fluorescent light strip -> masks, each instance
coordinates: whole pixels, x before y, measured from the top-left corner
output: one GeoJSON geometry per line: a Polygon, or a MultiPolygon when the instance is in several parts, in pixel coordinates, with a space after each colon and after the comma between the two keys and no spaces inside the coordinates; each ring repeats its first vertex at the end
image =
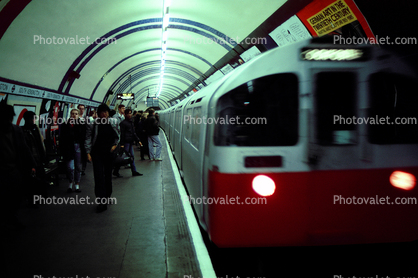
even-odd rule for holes
{"type": "Polygon", "coordinates": [[[169,23],[170,16],[169,14],[165,14],[163,20],[163,29],[166,29],[168,27],[169,23]]]}
{"type": "Polygon", "coordinates": [[[161,70],[160,76],[159,87],[158,92],[156,96],[158,98],[161,93],[163,84],[165,65],[166,53],[167,49],[168,29],[170,16],[169,12],[169,8],[171,4],[171,0],[165,0],[163,3],[163,9],[162,32],[162,36],[161,43],[162,41],[161,52],[161,62],[160,66],[161,70]]]}

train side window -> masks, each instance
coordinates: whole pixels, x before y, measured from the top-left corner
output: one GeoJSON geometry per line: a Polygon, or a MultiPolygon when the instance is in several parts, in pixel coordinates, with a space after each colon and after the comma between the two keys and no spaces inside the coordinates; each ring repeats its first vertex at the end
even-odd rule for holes
{"type": "Polygon", "coordinates": [[[357,85],[355,72],[321,72],[316,75],[316,85],[315,89],[316,103],[316,116],[317,137],[319,145],[349,145],[356,144],[357,139],[356,128],[352,118],[356,116],[356,97],[357,85]]]}
{"type": "Polygon", "coordinates": [[[407,144],[418,143],[418,96],[417,92],[418,84],[417,80],[397,74],[384,72],[379,72],[371,75],[369,81],[370,100],[369,119],[375,119],[376,123],[372,124],[368,124],[369,138],[369,142],[373,144],[407,144]]]}
{"type": "Polygon", "coordinates": [[[298,96],[298,79],[296,75],[292,73],[279,74],[271,75],[252,80],[230,91],[219,98],[216,109],[216,118],[214,136],[214,144],[220,146],[291,146],[296,144],[298,140],[298,111],[299,107],[298,96]]]}
{"type": "MultiPolygon", "coordinates": [[[[191,121],[187,121],[185,120],[183,126],[185,130],[183,131],[185,139],[189,141],[190,141],[192,125],[191,126],[191,121]]],[[[185,119],[189,119],[191,118],[192,114],[192,108],[190,108],[186,110],[186,112],[185,119]]],[[[182,118],[181,120],[183,120],[182,118]]]]}
{"type": "Polygon", "coordinates": [[[202,120],[201,107],[195,107],[193,110],[193,116],[191,136],[191,144],[197,148],[198,150],[199,148],[199,143],[200,131],[200,127],[202,123],[202,120]]]}
{"type": "Polygon", "coordinates": [[[177,109],[179,110],[175,111],[175,118],[174,127],[177,132],[179,132],[179,128],[180,129],[179,127],[181,126],[181,120],[180,118],[181,114],[181,110],[177,109]]]}

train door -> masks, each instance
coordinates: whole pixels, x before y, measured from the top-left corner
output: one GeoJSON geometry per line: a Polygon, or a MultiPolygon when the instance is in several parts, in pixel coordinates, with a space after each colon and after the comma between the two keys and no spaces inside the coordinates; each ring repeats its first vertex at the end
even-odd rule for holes
{"type": "Polygon", "coordinates": [[[175,115],[174,114],[174,110],[173,108],[170,112],[170,116],[168,120],[167,126],[169,126],[169,142],[172,149],[174,146],[173,142],[174,136],[174,126],[173,124],[175,115]]]}
{"type": "Polygon", "coordinates": [[[181,120],[182,114],[182,107],[184,106],[179,106],[175,111],[174,130],[173,141],[173,149],[179,169],[181,169],[181,163],[182,159],[181,154],[181,150],[182,130],[182,124],[181,120]]]}
{"type": "Polygon", "coordinates": [[[312,78],[313,105],[309,125],[309,129],[308,162],[312,169],[324,169],[340,167],[346,168],[349,164],[353,164],[358,159],[356,149],[359,143],[359,127],[353,123],[352,118],[358,116],[358,78],[356,72],[352,71],[338,71],[335,69],[320,69],[312,70],[312,78]]]}
{"type": "Polygon", "coordinates": [[[349,227],[356,224],[349,220],[361,216],[361,211],[358,207],[336,206],[332,204],[334,196],[344,195],[355,192],[362,179],[361,175],[353,175],[353,170],[361,167],[360,149],[363,131],[363,127],[353,123],[353,119],[359,116],[360,93],[359,70],[355,69],[322,68],[312,70],[313,114],[310,123],[308,159],[311,169],[308,190],[310,213],[308,228],[310,240],[316,244],[333,240],[337,242],[345,238],[354,237],[354,231],[357,227],[349,227]]]}

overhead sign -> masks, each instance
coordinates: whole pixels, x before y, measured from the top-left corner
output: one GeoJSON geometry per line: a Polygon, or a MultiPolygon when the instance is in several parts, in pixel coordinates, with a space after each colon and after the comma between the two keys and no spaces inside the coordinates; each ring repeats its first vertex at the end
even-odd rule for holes
{"type": "Polygon", "coordinates": [[[131,100],[134,99],[134,94],[132,93],[121,93],[117,94],[117,99],[127,100],[131,100]]]}
{"type": "Polygon", "coordinates": [[[159,99],[155,97],[147,97],[147,101],[146,103],[147,107],[159,107],[159,99]]]}

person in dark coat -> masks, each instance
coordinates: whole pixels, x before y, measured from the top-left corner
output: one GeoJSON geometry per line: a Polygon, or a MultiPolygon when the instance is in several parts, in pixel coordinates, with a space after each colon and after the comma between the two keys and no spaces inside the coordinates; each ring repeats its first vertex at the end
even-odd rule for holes
{"type": "Polygon", "coordinates": [[[159,123],[157,119],[154,114],[156,110],[152,109],[149,109],[149,114],[145,122],[145,127],[146,133],[148,137],[149,155],[151,160],[159,161],[163,160],[161,158],[162,145],[159,138],[159,123]],[[154,144],[155,146],[155,153],[154,150],[154,144]]]}
{"type": "Polygon", "coordinates": [[[112,193],[112,172],[114,157],[114,152],[119,143],[119,134],[116,120],[112,118],[109,118],[110,108],[105,104],[100,104],[97,111],[98,115],[98,118],[90,124],[87,125],[85,145],[88,161],[93,161],[93,168],[95,184],[95,194],[97,199],[101,200],[99,205],[97,207],[97,212],[104,212],[107,208],[106,198],[108,200],[112,193]]]}
{"type": "MultiPolygon", "coordinates": [[[[128,108],[124,110],[125,115],[124,119],[120,124],[120,132],[121,136],[120,143],[121,148],[125,150],[130,154],[133,159],[134,155],[133,146],[135,141],[140,141],[138,137],[135,132],[134,125],[132,118],[132,110],[128,108]]],[[[131,165],[132,176],[141,176],[144,174],[137,172],[135,163],[134,158],[131,165]]],[[[121,166],[115,166],[114,170],[113,175],[120,177],[119,170],[121,166]]]]}
{"type": "Polygon", "coordinates": [[[60,152],[63,157],[67,167],[67,176],[69,180],[69,186],[67,190],[69,193],[73,191],[73,185],[76,192],[81,192],[80,185],[81,176],[82,170],[82,151],[81,149],[84,144],[85,138],[85,128],[86,126],[84,121],[80,121],[78,109],[72,109],[70,113],[70,117],[65,123],[61,125],[60,136],[60,152]]]}
{"type": "MultiPolygon", "coordinates": [[[[139,123],[140,123],[143,112],[141,109],[140,111],[136,111],[135,115],[133,117],[134,126],[135,132],[138,138],[140,138],[140,131],[138,129],[139,123]]],[[[136,144],[139,148],[139,150],[141,149],[141,145],[138,143],[141,141],[137,141],[136,144]]]]}
{"type": "MultiPolygon", "coordinates": [[[[84,175],[85,175],[85,171],[87,166],[87,156],[85,150],[84,144],[85,136],[85,128],[86,130],[85,126],[82,130],[83,134],[81,135],[83,138],[80,143],[81,152],[82,170],[81,174],[84,175]]],[[[80,123],[84,124],[83,125],[87,124],[88,120],[88,116],[84,114],[85,109],[85,105],[83,104],[78,104],[77,108],[79,111],[79,115],[80,123]]]]}
{"type": "Polygon", "coordinates": [[[0,158],[0,185],[2,190],[3,200],[1,203],[1,210],[3,223],[17,227],[21,227],[21,224],[18,222],[16,214],[21,202],[23,198],[23,184],[26,177],[36,174],[36,164],[28,146],[27,146],[22,129],[11,123],[15,114],[12,106],[2,102],[0,105],[0,158]]]}
{"type": "Polygon", "coordinates": [[[33,197],[38,194],[46,195],[47,188],[47,184],[45,171],[46,155],[46,151],[42,136],[39,127],[35,123],[35,118],[36,114],[31,111],[26,111],[23,116],[25,122],[22,128],[25,137],[25,141],[28,146],[35,161],[36,177],[27,181],[27,191],[30,205],[35,205],[33,197]]]}
{"type": "Polygon", "coordinates": [[[150,160],[149,152],[148,141],[147,133],[146,135],[145,128],[145,121],[147,117],[148,113],[143,113],[140,120],[137,125],[136,128],[138,136],[139,137],[142,144],[140,147],[141,160],[145,160],[145,157],[143,156],[147,155],[150,160]]]}

